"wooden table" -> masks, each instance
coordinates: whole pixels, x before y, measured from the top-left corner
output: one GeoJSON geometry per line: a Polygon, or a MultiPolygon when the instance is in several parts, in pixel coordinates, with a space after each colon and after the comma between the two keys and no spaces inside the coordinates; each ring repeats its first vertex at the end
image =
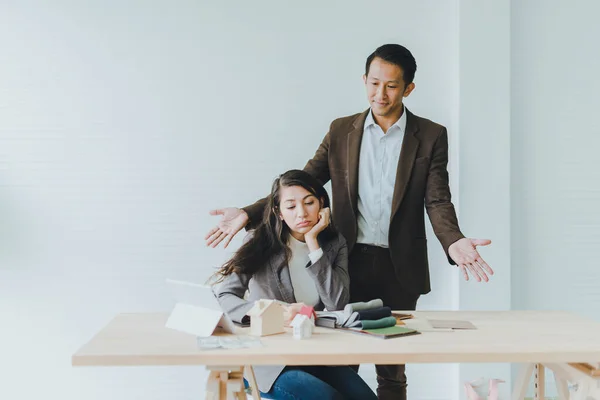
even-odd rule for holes
{"type": "MultiPolygon", "coordinates": [[[[600,324],[566,312],[544,311],[496,311],[474,312],[450,311],[428,312],[420,311],[412,313],[418,319],[470,320],[478,329],[447,332],[424,332],[419,335],[384,340],[317,327],[309,340],[294,340],[291,333],[262,337],[263,347],[235,349],[199,350],[195,337],[164,327],[168,314],[120,314],[72,356],[72,366],[95,366],[204,365],[212,371],[207,390],[215,392],[215,379],[222,379],[221,385],[226,385],[228,377],[238,381],[244,366],[255,365],[339,365],[365,363],[388,364],[431,363],[502,363],[525,363],[523,370],[514,386],[513,399],[523,399],[532,373],[537,382],[536,397],[543,400],[544,368],[550,368],[555,375],[560,398],[568,400],[567,381],[579,385],[573,399],[584,399],[588,396],[600,400],[597,377],[598,371],[586,365],[600,361],[600,324]]],[[[243,328],[239,334],[247,333],[243,328]]]]}

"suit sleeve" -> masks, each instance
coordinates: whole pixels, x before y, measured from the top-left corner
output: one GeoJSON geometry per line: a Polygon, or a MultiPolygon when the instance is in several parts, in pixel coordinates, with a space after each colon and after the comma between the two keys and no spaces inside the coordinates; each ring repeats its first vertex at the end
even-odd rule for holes
{"type": "Polygon", "coordinates": [[[449,262],[454,265],[456,263],[449,257],[448,250],[451,244],[465,237],[460,230],[454,206],[451,201],[451,195],[449,185],[449,178],[447,169],[448,159],[448,137],[446,128],[443,128],[434,146],[427,181],[425,197],[425,204],[433,229],[445,252],[449,262]]]}
{"type": "Polygon", "coordinates": [[[333,259],[330,259],[331,253],[326,252],[314,263],[307,265],[307,271],[315,283],[319,296],[325,307],[329,311],[342,310],[349,301],[349,289],[350,281],[348,271],[348,251],[345,239],[340,234],[338,237],[338,250],[333,259]]]}
{"type": "Polygon", "coordinates": [[[244,299],[244,296],[248,288],[249,277],[244,274],[238,274],[234,272],[226,277],[215,289],[215,294],[222,309],[234,322],[240,323],[244,322],[246,313],[253,307],[254,302],[250,302],[244,299]]]}
{"type": "Polygon", "coordinates": [[[247,214],[249,218],[249,221],[245,228],[247,231],[255,229],[260,223],[262,221],[263,215],[268,203],[268,197],[265,197],[248,206],[242,208],[247,214]]]}
{"type": "MultiPolygon", "coordinates": [[[[320,181],[324,185],[330,180],[330,176],[328,160],[330,143],[330,135],[333,124],[332,122],[329,132],[328,132],[312,158],[307,163],[304,168],[304,170],[320,181]]],[[[259,200],[253,204],[242,208],[247,214],[249,218],[249,222],[246,227],[247,230],[255,229],[261,221],[268,203],[268,198],[266,197],[259,200]]]]}
{"type": "MultiPolygon", "coordinates": [[[[243,299],[248,289],[249,282],[252,277],[247,274],[239,274],[234,271],[231,275],[226,276],[224,280],[215,286],[213,290],[218,301],[222,309],[234,322],[242,323],[250,317],[246,317],[246,313],[253,307],[254,303],[243,299]]],[[[247,243],[255,233],[251,231],[244,237],[243,244],[247,243]]]]}
{"type": "Polygon", "coordinates": [[[323,186],[330,180],[329,161],[329,153],[331,134],[333,123],[332,123],[329,130],[316,151],[312,159],[308,161],[304,168],[304,170],[321,182],[323,186]]]}

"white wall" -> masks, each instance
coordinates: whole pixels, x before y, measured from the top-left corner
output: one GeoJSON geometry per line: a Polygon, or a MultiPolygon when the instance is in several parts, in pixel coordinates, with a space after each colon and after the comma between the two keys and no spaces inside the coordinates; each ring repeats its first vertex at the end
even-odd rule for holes
{"type": "Polygon", "coordinates": [[[516,308],[564,309],[581,312],[600,320],[600,300],[599,296],[600,276],[596,260],[600,233],[600,171],[597,160],[597,153],[600,146],[600,121],[597,117],[600,82],[597,77],[600,66],[600,56],[593,39],[600,37],[600,25],[594,22],[593,16],[600,13],[600,4],[589,0],[584,11],[555,0],[552,5],[515,2],[513,13],[513,33],[520,40],[513,40],[512,53],[513,60],[512,111],[513,190],[512,197],[514,207],[513,234],[515,268],[513,272],[513,303],[516,308]]]}
{"type": "MultiPolygon", "coordinates": [[[[3,3],[0,9],[0,290],[2,324],[0,332],[0,398],[123,399],[197,399],[206,379],[203,368],[71,368],[70,355],[118,312],[169,310],[172,303],[162,283],[169,277],[202,281],[231,251],[205,249],[202,236],[216,222],[206,214],[214,206],[245,205],[265,193],[275,175],[287,169],[302,167],[317,147],[332,118],[361,111],[368,106],[361,81],[366,56],[380,44],[397,41],[412,49],[418,62],[417,89],[406,103],[412,111],[447,125],[456,155],[458,119],[458,8],[456,1],[402,1],[370,2],[284,3],[275,1],[214,3],[141,1],[113,2],[3,3]]],[[[454,398],[457,374],[453,364],[409,367],[411,399],[454,398]]],[[[420,308],[453,308],[456,272],[448,266],[438,243],[432,239],[430,254],[434,291],[420,301],[420,308]]],[[[372,382],[373,374],[368,369],[363,373],[372,382]]]]}
{"type": "Polygon", "coordinates": [[[600,26],[597,22],[600,6],[598,2],[591,0],[566,3],[561,1],[513,1],[511,22],[512,90],[511,180],[512,234],[512,306],[516,309],[556,309],[576,312],[600,321],[600,272],[596,255],[600,245],[600,172],[597,153],[600,146],[600,121],[597,116],[598,106],[600,59],[597,43],[600,33],[600,26]]]}
{"type": "MultiPolygon", "coordinates": [[[[492,245],[478,248],[479,252],[495,272],[487,285],[472,281],[467,282],[458,274],[459,285],[458,310],[509,310],[511,306],[510,177],[510,17],[510,0],[483,2],[476,0],[460,0],[459,65],[460,76],[459,127],[459,197],[458,212],[462,230],[468,237],[491,239],[492,245]]],[[[510,364],[460,364],[459,382],[471,381],[481,377],[502,379],[507,383],[500,385],[500,398],[509,398],[511,381],[510,364]]],[[[459,395],[464,395],[462,386],[459,395]]]]}

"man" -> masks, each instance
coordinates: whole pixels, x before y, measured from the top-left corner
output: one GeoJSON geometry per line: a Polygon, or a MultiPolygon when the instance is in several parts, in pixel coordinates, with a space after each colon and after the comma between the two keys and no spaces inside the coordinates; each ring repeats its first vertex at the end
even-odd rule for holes
{"type": "MultiPolygon", "coordinates": [[[[430,292],[430,283],[425,232],[424,209],[426,209],[435,233],[442,245],[450,263],[459,266],[465,279],[470,275],[478,281],[486,281],[493,272],[477,252],[476,246],[490,244],[490,240],[468,239],[460,231],[450,192],[447,168],[448,156],[448,141],[446,128],[429,120],[416,116],[404,107],[403,98],[408,97],[415,88],[413,81],[417,63],[408,49],[396,44],[387,44],[378,48],[367,59],[364,81],[371,108],[361,113],[334,120],[313,158],[309,160],[304,169],[324,183],[332,181],[332,210],[335,223],[348,242],[351,303],[381,298],[385,305],[397,310],[414,310],[419,296],[430,292]]],[[[221,222],[206,235],[207,245],[215,247],[223,240],[225,248],[234,235],[245,226],[250,230],[261,218],[266,203],[264,198],[242,210],[231,208],[210,211],[212,215],[223,215],[221,222]]],[[[376,365],[379,399],[406,399],[406,379],[404,365],[376,365]]]]}

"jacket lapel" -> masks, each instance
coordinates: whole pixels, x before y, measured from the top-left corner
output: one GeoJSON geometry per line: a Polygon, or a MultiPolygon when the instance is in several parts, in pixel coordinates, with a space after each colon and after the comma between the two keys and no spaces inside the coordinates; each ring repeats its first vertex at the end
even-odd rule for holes
{"type": "Polygon", "coordinates": [[[285,259],[285,253],[282,253],[272,258],[270,262],[271,269],[273,274],[273,278],[277,285],[284,301],[291,304],[296,302],[293,288],[289,271],[289,268],[285,259]]]}
{"type": "Polygon", "coordinates": [[[357,212],[358,180],[358,174],[360,151],[364,128],[365,121],[370,109],[367,109],[356,118],[353,124],[353,129],[348,135],[347,144],[347,155],[348,187],[351,202],[355,215],[357,212]]]}
{"type": "Polygon", "coordinates": [[[416,136],[418,129],[418,125],[416,119],[412,113],[405,108],[407,115],[406,131],[403,139],[396,175],[396,179],[392,202],[392,209],[391,220],[398,210],[402,202],[412,171],[420,141],[416,136]]]}

